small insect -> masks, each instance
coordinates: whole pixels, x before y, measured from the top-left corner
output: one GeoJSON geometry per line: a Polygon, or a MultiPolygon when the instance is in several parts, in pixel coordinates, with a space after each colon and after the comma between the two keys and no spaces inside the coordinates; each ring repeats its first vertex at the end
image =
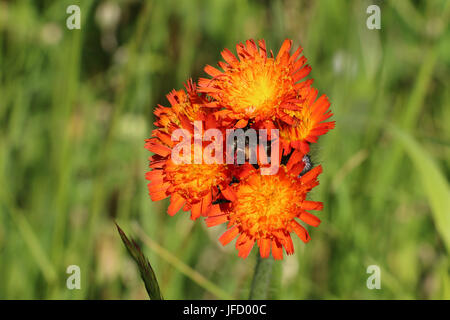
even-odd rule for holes
{"type": "MultiPolygon", "coordinates": [[[[241,164],[243,163],[238,163],[238,154],[242,154],[244,157],[244,161],[249,163],[250,159],[256,159],[257,155],[257,150],[252,147],[251,149],[250,147],[251,141],[251,137],[246,138],[245,134],[246,134],[247,130],[251,129],[252,122],[249,122],[246,127],[242,128],[244,135],[244,143],[242,146],[242,140],[240,144],[239,142],[238,144],[238,139],[233,139],[233,145],[232,150],[235,150],[234,157],[234,163],[237,164],[241,164]]],[[[252,142],[254,143],[258,141],[259,141],[259,136],[256,136],[256,141],[252,142]]],[[[270,152],[270,149],[267,151],[270,152]]],[[[270,144],[268,147],[270,148],[270,144]]],[[[254,163],[251,164],[255,165],[254,163]]]]}
{"type": "Polygon", "coordinates": [[[302,171],[299,176],[301,176],[305,174],[312,169],[313,165],[313,164],[309,155],[304,155],[302,159],[303,164],[304,162],[304,167],[302,171]]]}

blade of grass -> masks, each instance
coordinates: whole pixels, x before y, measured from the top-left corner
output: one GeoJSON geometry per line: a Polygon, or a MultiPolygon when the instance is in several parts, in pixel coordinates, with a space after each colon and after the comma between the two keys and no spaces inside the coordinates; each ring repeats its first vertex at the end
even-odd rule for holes
{"type": "Polygon", "coordinates": [[[450,253],[450,191],[448,182],[432,157],[426,150],[407,133],[395,127],[391,126],[389,129],[392,134],[400,143],[411,159],[416,168],[422,182],[423,188],[431,207],[434,221],[437,229],[441,236],[449,253],[450,253]]]}
{"type": "MultiPolygon", "coordinates": [[[[51,286],[56,280],[57,274],[54,266],[47,255],[41,244],[40,240],[33,229],[23,211],[14,206],[12,199],[12,195],[7,188],[0,188],[0,202],[6,207],[4,211],[6,211],[10,218],[15,224],[31,255],[37,264],[45,279],[51,286]]],[[[0,143],[0,168],[3,168],[5,159],[4,155],[6,152],[7,148],[4,143],[0,143]]],[[[2,171],[0,169],[0,181],[6,181],[2,171]]]]}
{"type": "MultiPolygon", "coordinates": [[[[9,216],[13,220],[17,227],[21,236],[29,250],[30,253],[33,258],[38,266],[48,284],[52,284],[55,283],[57,276],[56,271],[53,265],[48,258],[48,257],[42,246],[40,241],[29,222],[22,212],[17,209],[12,209],[9,216]]],[[[8,209],[6,211],[10,211],[8,209]]]]}
{"type": "Polygon", "coordinates": [[[145,245],[146,245],[160,257],[165,260],[174,267],[180,272],[196,283],[207,291],[211,293],[219,299],[230,300],[232,299],[232,296],[216,285],[209,280],[204,277],[198,272],[193,269],[177,258],[177,257],[150,238],[142,229],[142,228],[135,223],[133,223],[132,227],[138,235],[145,245]]]}
{"type": "MultiPolygon", "coordinates": [[[[438,57],[438,45],[436,45],[428,51],[420,68],[417,76],[415,80],[413,90],[409,96],[408,101],[405,107],[405,112],[399,121],[399,125],[405,130],[412,130],[419,116],[421,109],[424,105],[424,100],[427,93],[437,61],[438,57]]],[[[385,201],[388,190],[385,186],[389,186],[395,178],[403,156],[402,149],[398,144],[394,144],[391,149],[390,156],[386,161],[386,165],[380,175],[378,179],[375,196],[372,198],[374,211],[379,212],[381,211],[385,201]]]]}
{"type": "Polygon", "coordinates": [[[117,229],[122,240],[129,253],[136,263],[139,269],[141,276],[143,280],[148,294],[151,300],[163,300],[156,276],[150,263],[146,257],[145,257],[140,248],[134,240],[130,241],[126,235],[120,227],[116,224],[117,229]]]}

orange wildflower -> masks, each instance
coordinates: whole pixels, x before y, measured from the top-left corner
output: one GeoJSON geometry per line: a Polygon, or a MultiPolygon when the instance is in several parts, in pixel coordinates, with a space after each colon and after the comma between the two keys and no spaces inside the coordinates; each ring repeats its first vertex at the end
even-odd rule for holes
{"type": "Polygon", "coordinates": [[[208,102],[204,97],[198,95],[197,86],[190,80],[185,85],[186,90],[173,90],[168,94],[166,96],[172,107],[165,107],[159,104],[154,112],[156,119],[154,125],[158,127],[157,131],[161,131],[167,133],[171,133],[175,129],[182,127],[181,121],[192,122],[196,120],[204,120],[207,114],[211,113],[209,109],[204,107],[208,102]]]}
{"type": "Polygon", "coordinates": [[[191,210],[191,219],[195,219],[207,213],[212,202],[219,192],[219,188],[226,189],[232,177],[226,164],[209,164],[203,163],[195,164],[193,160],[189,163],[175,163],[171,158],[172,148],[179,142],[171,140],[171,133],[176,129],[187,129],[191,134],[191,161],[197,147],[193,142],[193,124],[189,121],[201,121],[206,128],[211,127],[216,129],[217,125],[212,116],[207,116],[208,110],[204,110],[201,105],[193,102],[201,101],[199,96],[196,97],[195,86],[188,88],[188,95],[184,90],[174,91],[168,95],[168,99],[171,104],[170,108],[159,106],[155,113],[158,118],[155,124],[162,126],[152,132],[153,138],[147,139],[145,147],[156,154],[149,158],[151,171],[146,173],[146,179],[150,181],[148,187],[150,196],[153,201],[161,200],[170,196],[170,204],[168,208],[168,214],[173,215],[181,209],[187,211],[191,210]]]}
{"type": "Polygon", "coordinates": [[[301,46],[290,56],[290,51],[292,44],[291,40],[286,39],[276,57],[267,54],[265,40],[260,40],[257,46],[254,40],[247,40],[245,45],[240,43],[236,47],[238,59],[227,48],[222,52],[222,56],[226,62],[219,62],[219,66],[223,69],[223,72],[209,65],[203,69],[213,78],[209,79],[199,79],[199,91],[205,93],[214,99],[207,106],[223,108],[215,113],[227,123],[232,123],[236,121],[235,126],[239,128],[245,127],[249,120],[257,121],[273,120],[277,118],[284,119],[287,115],[285,110],[297,109],[296,101],[298,102],[297,90],[311,84],[312,80],[298,82],[308,75],[311,69],[306,63],[306,58],[300,55],[302,51],[301,46]]]}
{"type": "Polygon", "coordinates": [[[246,258],[256,242],[259,247],[261,257],[268,258],[271,250],[274,259],[283,259],[283,246],[288,255],[295,253],[290,233],[294,232],[305,243],[309,241],[310,237],[306,229],[295,220],[298,219],[309,225],[316,227],[320,224],[320,220],[306,210],[321,210],[323,206],[321,202],[307,201],[306,197],[309,191],[318,184],[317,177],[322,171],[321,166],[317,166],[302,176],[298,177],[299,168],[288,169],[283,165],[277,175],[259,175],[255,169],[243,170],[238,184],[233,185],[232,192],[225,195],[231,202],[222,204],[220,213],[215,207],[215,213],[208,216],[206,222],[209,227],[228,222],[228,229],[219,239],[222,244],[226,245],[238,236],[236,246],[240,257],[246,258]]]}
{"type": "Polygon", "coordinates": [[[278,121],[278,126],[280,130],[280,141],[284,154],[288,154],[292,148],[301,151],[302,154],[307,154],[309,151],[309,144],[317,142],[318,136],[322,135],[335,127],[335,121],[323,122],[333,115],[329,109],[330,103],[326,95],[322,95],[319,99],[316,100],[318,93],[317,89],[310,87],[299,89],[299,95],[304,98],[298,102],[299,109],[286,111],[289,117],[284,119],[284,121],[278,121]]]}
{"type": "MultiPolygon", "coordinates": [[[[308,154],[311,143],[316,143],[319,137],[335,127],[335,122],[327,120],[332,116],[328,99],[324,94],[318,98],[318,91],[311,86],[313,80],[304,80],[312,69],[306,63],[301,47],[291,54],[292,40],[285,40],[276,56],[267,52],[265,41],[247,40],[245,44],[239,43],[236,47],[237,57],[226,48],[221,54],[225,61],[217,63],[221,70],[208,65],[204,71],[212,77],[200,79],[197,85],[190,81],[185,85],[186,90],[174,90],[167,95],[171,107],[158,106],[155,111],[157,128],[152,132],[152,138],[146,140],[146,148],[155,154],[150,159],[150,171],[146,175],[150,197],[155,201],[170,197],[168,214],[173,215],[181,209],[191,212],[191,220],[205,215],[208,227],[227,222],[227,230],[219,239],[224,246],[237,237],[236,246],[240,257],[246,258],[256,242],[259,247],[261,257],[266,258],[271,255],[276,259],[283,259],[283,248],[289,256],[294,250],[291,235],[292,231],[306,243],[311,238],[300,221],[316,228],[321,221],[308,210],[322,210],[322,203],[306,200],[309,191],[319,184],[317,177],[322,171],[321,165],[313,168],[308,154]],[[171,158],[173,150],[179,142],[171,139],[175,129],[185,129],[191,134],[189,146],[191,160],[195,159],[198,151],[204,154],[210,142],[193,137],[199,123],[204,130],[217,129],[225,136],[227,129],[245,128],[245,134],[254,134],[247,129],[267,129],[257,136],[259,143],[256,164],[206,164],[203,157],[200,163],[178,163],[171,158]],[[271,167],[278,154],[279,170],[274,175],[263,175],[255,168],[271,167]],[[267,132],[271,144],[266,148],[263,141],[267,132]]],[[[244,149],[246,158],[250,159],[255,151],[232,140],[233,145],[244,149]]]]}
{"type": "Polygon", "coordinates": [[[169,215],[173,215],[183,208],[183,212],[191,210],[191,219],[194,220],[208,212],[213,199],[217,196],[220,187],[227,188],[231,178],[226,165],[214,164],[176,164],[170,159],[161,160],[154,157],[150,166],[153,170],[146,174],[146,179],[151,180],[148,185],[150,197],[155,201],[161,200],[171,195],[170,204],[167,211],[169,215]]]}

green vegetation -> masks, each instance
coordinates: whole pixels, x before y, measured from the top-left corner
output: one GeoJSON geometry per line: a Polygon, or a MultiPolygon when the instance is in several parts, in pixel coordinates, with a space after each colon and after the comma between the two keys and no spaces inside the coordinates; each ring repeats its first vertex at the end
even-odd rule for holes
{"type": "Polygon", "coordinates": [[[311,198],[325,203],[320,227],[311,231],[312,241],[306,245],[294,238],[295,254],[272,264],[275,276],[271,299],[450,299],[450,92],[449,88],[450,42],[450,1],[296,1],[201,0],[133,1],[0,1],[0,299],[147,299],[147,295],[137,267],[126,251],[114,224],[115,220],[129,236],[137,240],[154,271],[165,299],[248,298],[257,250],[246,260],[239,259],[232,244],[224,248],[216,241],[224,226],[207,229],[202,221],[191,222],[188,214],[179,213],[173,218],[164,213],[169,201],[150,202],[144,177],[150,154],[144,148],[144,140],[151,135],[154,107],[158,104],[169,105],[164,95],[188,79],[205,76],[202,66],[218,62],[221,50],[249,38],[264,39],[275,54],[285,38],[294,39],[294,46],[303,45],[317,89],[330,97],[336,128],[319,139],[312,152],[313,162],[323,164],[324,172],[311,198]],[[66,8],[73,3],[81,6],[82,30],[66,29],[66,8]],[[371,4],[381,5],[381,30],[366,29],[366,7],[371,4]],[[81,267],[81,290],[66,289],[66,267],[75,264],[81,267]],[[381,267],[381,290],[368,290],[366,268],[373,264],[381,267]]]}

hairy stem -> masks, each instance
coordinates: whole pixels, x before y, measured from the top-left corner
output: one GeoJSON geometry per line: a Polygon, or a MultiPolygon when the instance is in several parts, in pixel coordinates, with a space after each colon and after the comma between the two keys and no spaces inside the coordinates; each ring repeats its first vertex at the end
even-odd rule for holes
{"type": "Polygon", "coordinates": [[[253,278],[251,288],[249,299],[254,300],[261,300],[268,299],[271,282],[272,275],[273,263],[274,262],[272,258],[261,258],[259,254],[258,255],[253,278]]]}

